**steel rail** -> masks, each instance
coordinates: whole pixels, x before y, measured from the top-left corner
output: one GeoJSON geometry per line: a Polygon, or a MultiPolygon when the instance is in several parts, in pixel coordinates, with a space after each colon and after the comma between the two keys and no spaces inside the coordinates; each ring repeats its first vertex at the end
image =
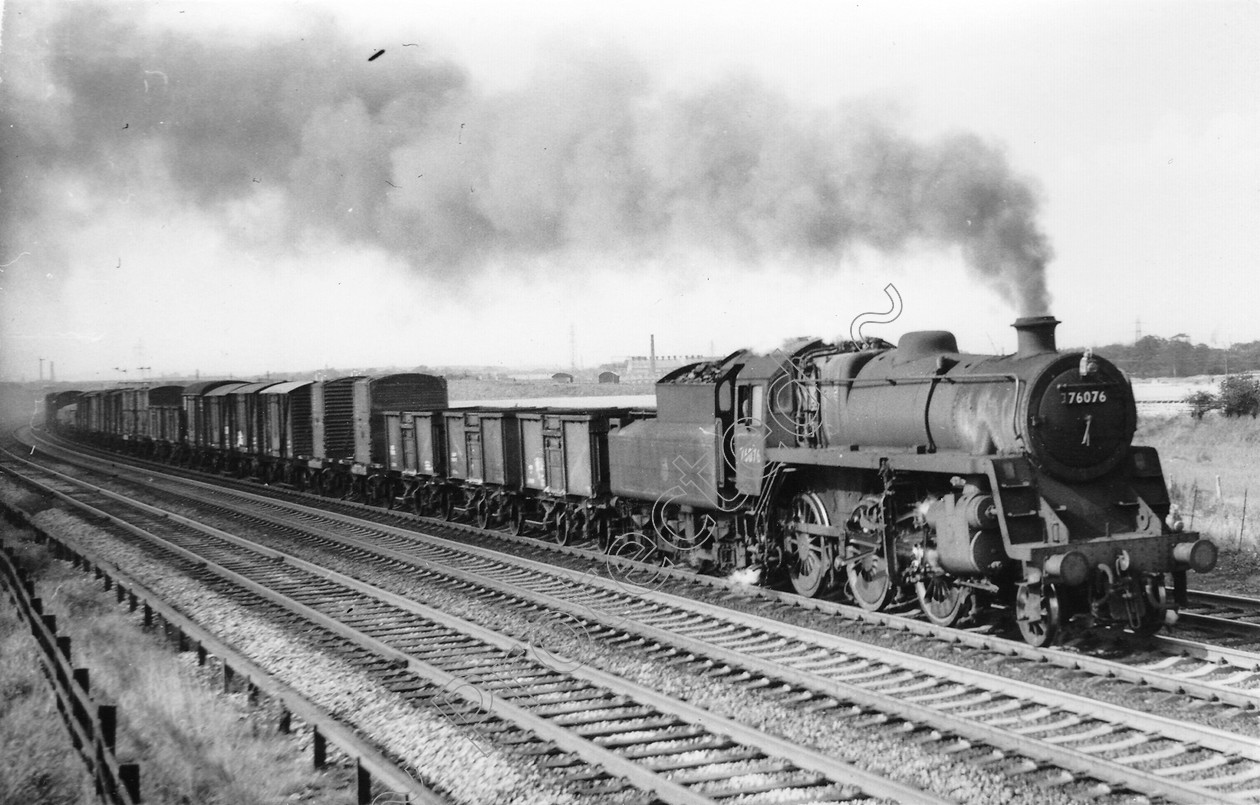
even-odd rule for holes
{"type": "MultiPolygon", "coordinates": [[[[1172,672],[1165,668],[1135,666],[1059,648],[1035,648],[1020,642],[917,622],[920,627],[905,630],[1028,660],[1053,662],[1056,666],[1193,696],[1210,701],[1217,701],[1247,710],[1260,710],[1260,688],[1230,687],[1172,672]]],[[[605,589],[619,588],[619,582],[606,580],[594,575],[520,557],[510,557],[496,551],[381,523],[372,523],[371,527],[396,537],[430,540],[447,548],[495,561],[515,564],[535,572],[590,583],[605,589]]],[[[326,519],[363,529],[363,521],[351,516],[290,502],[278,503],[272,499],[245,491],[233,491],[235,495],[254,500],[265,506],[293,509],[308,517],[326,519]]],[[[1205,662],[1226,663],[1245,670],[1260,670],[1260,655],[1221,647],[1198,647],[1193,655],[1205,662]]],[[[1190,643],[1162,636],[1159,640],[1175,648],[1174,654],[1190,653],[1190,643]]],[[[599,554],[605,561],[631,568],[644,568],[641,564],[599,554]]],[[[280,525],[287,525],[281,517],[254,512],[251,516],[280,525]]],[[[221,495],[222,488],[196,480],[188,483],[221,495]]],[[[832,605],[845,609],[837,614],[848,615],[852,609],[863,615],[878,614],[842,605],[832,605]]],[[[906,620],[884,615],[886,625],[902,626],[906,620]]],[[[328,539],[345,540],[344,536],[323,531],[328,539]]],[[[729,588],[743,593],[750,588],[730,584],[729,588]]],[[[365,544],[361,548],[380,551],[387,549],[365,544]]]]}
{"type": "MultiPolygon", "coordinates": [[[[378,782],[395,792],[404,793],[427,805],[444,805],[449,801],[397,766],[375,747],[365,741],[326,710],[314,704],[293,688],[192,620],[168,605],[154,592],[117,566],[81,546],[72,549],[134,596],[167,622],[195,641],[210,655],[218,657],[267,696],[283,704],[286,710],[319,730],[321,734],[339,746],[378,782]]],[[[37,485],[66,504],[99,517],[104,517],[130,531],[135,527],[91,507],[58,490],[43,486],[14,472],[11,468],[0,466],[1,472],[37,485]]]]}
{"type": "MultiPolygon", "coordinates": [[[[637,633],[664,645],[672,645],[811,690],[850,701],[915,722],[1004,748],[1012,748],[1027,756],[1047,760],[1075,772],[1140,790],[1158,778],[1158,793],[1191,802],[1202,801],[1204,796],[1220,797],[1220,792],[1204,786],[1184,785],[1156,775],[1138,773],[1124,764],[1101,760],[1097,755],[1081,752],[953,716],[931,708],[879,694],[698,639],[643,624],[626,624],[624,616],[614,623],[607,615],[602,624],[637,633]]],[[[1209,749],[1255,760],[1260,759],[1260,749],[1227,733],[1113,706],[1093,700],[921,658],[897,652],[902,665],[941,677],[956,684],[975,685],[978,679],[1004,693],[1099,717],[1099,710],[1115,724],[1196,743],[1209,749]]],[[[871,645],[834,637],[754,616],[737,614],[722,608],[641,588],[628,590],[626,585],[518,558],[509,563],[532,571],[602,588],[605,592],[624,595],[629,592],[667,606],[684,609],[806,642],[821,648],[852,654],[876,654],[883,660],[890,652],[873,652],[871,645]]],[[[448,573],[449,567],[435,568],[430,561],[342,536],[328,538],[401,561],[448,573]]],[[[535,600],[578,617],[592,618],[595,609],[587,604],[576,604],[538,593],[535,600]]],[[[442,547],[475,555],[502,564],[506,558],[496,552],[450,542],[442,547]]],[[[520,597],[519,586],[501,583],[500,591],[520,597]]],[[[486,578],[464,573],[465,580],[486,585],[486,578]]],[[[327,516],[323,512],[309,511],[311,516],[327,516]]]]}
{"type": "MultiPolygon", "coordinates": [[[[910,721],[1052,763],[1082,775],[1139,790],[1157,780],[1155,794],[1180,797],[1183,802],[1202,802],[1205,796],[1218,798],[1222,795],[1213,788],[1172,782],[1162,775],[1137,772],[1125,764],[988,725],[866,689],[679,632],[629,620],[627,616],[598,610],[598,603],[577,603],[543,592],[523,590],[518,584],[497,581],[481,573],[464,571],[420,557],[346,537],[324,535],[328,539],[505,594],[685,651],[827,696],[851,702],[910,721]]],[[[903,652],[875,649],[865,644],[679,597],[525,560],[508,561],[488,550],[446,545],[490,561],[527,567],[531,571],[594,587],[621,596],[632,595],[667,606],[731,622],[732,630],[745,626],[762,632],[747,638],[787,637],[844,655],[894,660],[901,666],[970,687],[983,686],[1003,694],[1069,710],[1125,728],[1142,730],[1254,761],[1260,761],[1260,748],[1253,739],[1156,715],[1152,715],[1023,682],[958,667],[903,652]]]]}
{"type": "MultiPolygon", "coordinates": [[[[699,794],[525,709],[492,695],[488,699],[469,682],[386,644],[183,547],[172,544],[109,513],[76,501],[77,505],[185,559],[372,652],[396,662],[442,688],[456,693],[469,703],[523,727],[594,764],[630,780],[640,787],[678,803],[709,803],[715,801],[699,794]]],[[[563,672],[597,686],[640,701],[712,732],[731,736],[740,742],[789,760],[795,766],[824,775],[837,783],[856,786],[869,794],[908,802],[941,803],[950,802],[923,790],[897,783],[875,774],[596,669],[584,667],[549,651],[545,652],[557,666],[574,665],[563,672]]],[[[43,467],[39,469],[142,511],[162,517],[247,550],[276,559],[465,634],[506,652],[536,653],[535,647],[337,572],[247,540],[43,467]]]]}
{"type": "MultiPolygon", "coordinates": [[[[748,587],[723,578],[701,575],[684,568],[661,567],[603,553],[480,528],[473,525],[393,512],[394,516],[401,516],[438,526],[550,552],[616,565],[621,570],[645,572],[659,578],[683,581],[803,609],[810,610],[989,651],[1150,686],[1161,690],[1186,694],[1250,710],[1257,708],[1257,696],[1245,688],[1227,687],[1155,667],[1143,668],[1091,657],[1068,649],[1032,647],[1023,642],[980,631],[940,626],[892,612],[873,612],[857,607],[823,600],[803,598],[793,593],[761,587],[748,587]]],[[[1162,648],[1168,655],[1189,657],[1204,662],[1260,672],[1260,653],[1222,646],[1214,646],[1162,633],[1153,638],[1154,645],[1162,648]]],[[[324,517],[361,527],[364,519],[258,493],[247,488],[236,488],[232,493],[275,506],[286,506],[301,510],[311,517],[324,517]]],[[[180,475],[171,475],[172,481],[222,493],[225,487],[180,475]]],[[[378,507],[347,501],[335,501],[336,505],[380,517],[384,511],[378,507]]],[[[391,533],[414,536],[417,532],[369,518],[373,526],[391,533]]],[[[109,454],[96,460],[107,462],[111,467],[133,466],[117,462],[117,456],[109,454]]],[[[329,504],[329,499],[291,491],[291,494],[329,504]]],[[[61,451],[65,449],[32,432],[32,436],[61,451]]],[[[153,465],[169,471],[167,465],[153,465]]]]}
{"type": "Polygon", "coordinates": [[[1192,604],[1200,602],[1216,606],[1235,607],[1241,609],[1250,610],[1253,615],[1260,615],[1260,599],[1237,594],[1192,589],[1186,591],[1192,604]]]}

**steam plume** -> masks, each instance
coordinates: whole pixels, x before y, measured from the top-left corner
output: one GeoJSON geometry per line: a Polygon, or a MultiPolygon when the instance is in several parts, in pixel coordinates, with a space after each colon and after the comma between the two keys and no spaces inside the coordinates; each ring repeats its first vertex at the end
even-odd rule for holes
{"type": "Polygon", "coordinates": [[[959,249],[971,268],[1024,314],[1044,312],[1048,305],[1044,269],[1052,253],[1036,223],[1038,197],[1028,182],[1013,173],[1000,148],[968,133],[921,142],[900,133],[885,118],[859,106],[808,109],[754,80],[736,78],[689,93],[664,92],[645,68],[626,55],[561,53],[530,84],[508,94],[479,92],[462,67],[423,48],[393,48],[369,63],[377,43],[352,43],[323,21],[304,37],[207,41],[139,19],[140,6],[78,4],[34,31],[35,19],[9,13],[4,30],[9,98],[0,129],[4,253],[16,253],[17,237],[85,223],[94,208],[132,193],[152,199],[156,187],[171,194],[159,203],[185,203],[214,213],[273,194],[267,219],[254,228],[281,245],[312,229],[403,255],[416,271],[455,282],[491,259],[586,250],[649,257],[700,245],[750,266],[784,257],[841,260],[851,248],[864,244],[892,252],[923,242],[959,249]],[[76,183],[90,200],[70,205],[45,182],[50,178],[76,183]]]}

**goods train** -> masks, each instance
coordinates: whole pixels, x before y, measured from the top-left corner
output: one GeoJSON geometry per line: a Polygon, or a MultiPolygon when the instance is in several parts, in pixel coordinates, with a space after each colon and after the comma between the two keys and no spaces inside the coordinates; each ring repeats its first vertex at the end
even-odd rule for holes
{"type": "Polygon", "coordinates": [[[1155,449],[1132,445],[1137,412],[1130,383],[1115,365],[1091,352],[1059,352],[1055,345],[1053,316],[1019,318],[1017,352],[1003,356],[963,354],[949,331],[910,332],[895,346],[877,339],[834,343],[801,339],[768,356],[746,351],[680,368],[656,382],[654,407],[521,408],[451,406],[443,378],[414,374],[271,383],[214,382],[49,395],[47,420],[79,435],[184,464],[522,533],[541,533],[561,543],[588,539],[606,549],[721,573],[752,568],[806,596],[836,596],[871,611],[916,603],[937,624],[955,624],[989,613],[1005,614],[1034,646],[1049,644],[1069,623],[1152,633],[1174,618],[1185,593],[1187,571],[1208,572],[1217,562],[1214,544],[1180,528],[1155,449]]]}

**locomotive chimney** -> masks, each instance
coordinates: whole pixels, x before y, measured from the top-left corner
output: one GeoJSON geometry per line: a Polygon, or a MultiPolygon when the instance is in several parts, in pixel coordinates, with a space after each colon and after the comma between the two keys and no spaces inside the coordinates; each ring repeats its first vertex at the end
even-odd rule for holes
{"type": "Polygon", "coordinates": [[[1017,331],[1017,356],[1022,358],[1044,353],[1057,351],[1054,333],[1055,328],[1060,322],[1051,315],[1023,317],[1016,320],[1013,326],[1017,331]]]}

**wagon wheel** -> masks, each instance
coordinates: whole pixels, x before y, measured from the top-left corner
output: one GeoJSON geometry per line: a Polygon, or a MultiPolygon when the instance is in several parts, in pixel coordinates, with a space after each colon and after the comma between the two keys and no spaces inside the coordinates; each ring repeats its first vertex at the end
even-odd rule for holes
{"type": "Polygon", "coordinates": [[[394,504],[401,511],[411,514],[418,514],[420,506],[417,496],[417,491],[413,485],[405,485],[394,504]]]}
{"type": "Polygon", "coordinates": [[[344,473],[338,473],[336,490],[339,494],[337,498],[343,500],[367,501],[366,482],[359,477],[349,476],[344,473]]]}
{"type": "Polygon", "coordinates": [[[441,494],[439,501],[439,510],[441,518],[449,522],[456,520],[454,493],[448,491],[441,494]]]}
{"type": "Polygon", "coordinates": [[[328,473],[328,480],[326,486],[328,496],[335,499],[341,499],[346,495],[347,491],[353,484],[342,474],[329,468],[328,473]]]}
{"type": "Polygon", "coordinates": [[[784,540],[789,556],[789,569],[791,584],[796,593],[804,597],[815,597],[830,587],[832,550],[822,535],[809,533],[795,528],[795,524],[828,525],[828,516],[821,502],[814,493],[799,493],[792,500],[791,518],[787,526],[784,540]]]}
{"type": "Polygon", "coordinates": [[[668,565],[665,553],[659,550],[653,537],[639,531],[633,531],[610,537],[607,555],[628,560],[636,564],[625,566],[609,564],[608,568],[614,579],[624,581],[641,586],[658,586],[669,576],[661,571],[668,565]]]}
{"type": "Polygon", "coordinates": [[[606,515],[596,518],[595,523],[595,535],[598,546],[601,552],[607,554],[611,548],[613,531],[612,518],[606,515]]]}
{"type": "Polygon", "coordinates": [[[433,484],[426,484],[417,491],[415,497],[417,514],[430,517],[435,516],[441,510],[441,493],[433,484]]]}
{"type": "Polygon", "coordinates": [[[1060,609],[1056,585],[1046,585],[1042,591],[1035,588],[1035,583],[1026,583],[1019,584],[1015,604],[1017,625],[1025,641],[1036,647],[1045,647],[1054,641],[1060,626],[1060,609]]]}
{"type": "Polygon", "coordinates": [[[488,528],[491,519],[490,512],[491,507],[490,502],[484,498],[480,498],[474,505],[474,517],[476,525],[482,529],[488,528]]]}
{"type": "Polygon", "coordinates": [[[972,588],[957,584],[942,576],[931,576],[916,584],[916,590],[921,609],[932,623],[944,626],[953,626],[970,614],[974,601],[972,588]]]}
{"type": "Polygon", "coordinates": [[[893,587],[889,573],[886,559],[882,554],[882,546],[875,546],[870,552],[860,545],[851,543],[846,547],[849,557],[866,554],[850,565],[848,576],[849,586],[855,600],[861,607],[870,611],[879,611],[884,609],[890,601],[893,587]]]}
{"type": "Polygon", "coordinates": [[[525,522],[524,508],[520,501],[516,500],[512,500],[509,504],[508,511],[507,526],[506,530],[510,535],[515,536],[520,535],[525,529],[524,520],[525,522]]]}
{"type": "Polygon", "coordinates": [[[572,516],[567,513],[561,513],[556,516],[554,530],[552,533],[553,538],[556,543],[561,546],[568,546],[575,532],[572,521],[572,516]]]}
{"type": "Polygon", "coordinates": [[[601,518],[593,511],[587,511],[583,514],[582,529],[582,538],[584,542],[595,542],[598,546],[601,518]]]}

